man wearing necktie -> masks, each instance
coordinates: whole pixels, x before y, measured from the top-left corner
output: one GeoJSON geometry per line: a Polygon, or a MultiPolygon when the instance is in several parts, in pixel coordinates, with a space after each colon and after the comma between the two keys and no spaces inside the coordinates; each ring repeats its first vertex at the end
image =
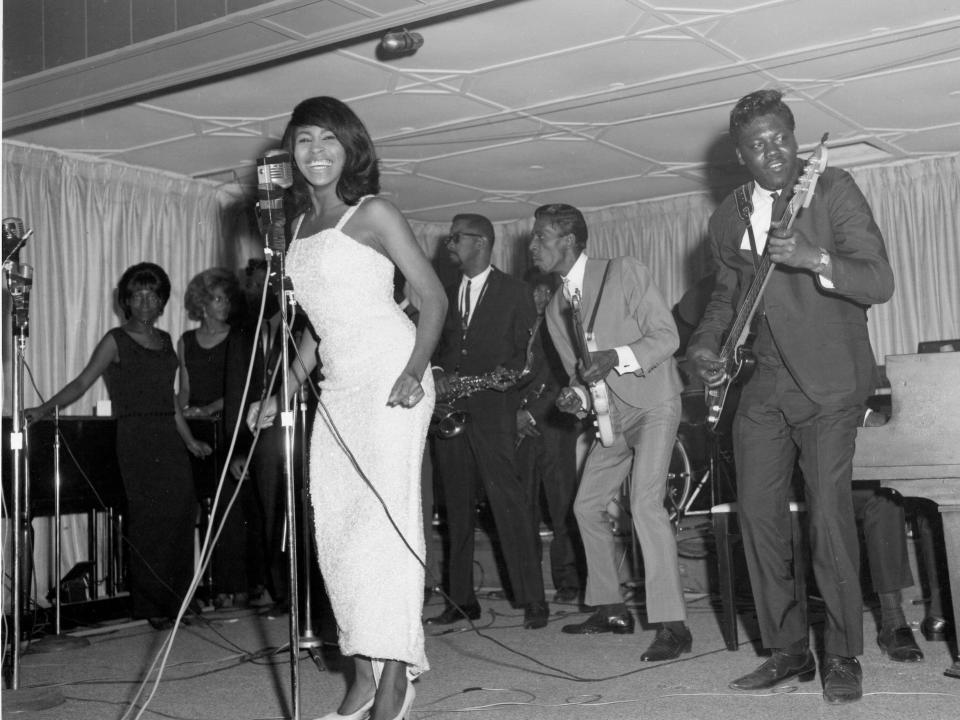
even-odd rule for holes
{"type": "Polygon", "coordinates": [[[730,683],[735,690],[768,689],[793,678],[812,679],[817,667],[809,646],[806,598],[795,577],[788,505],[794,463],[798,458],[803,477],[813,571],[826,608],[822,674],[824,700],[832,704],[851,702],[862,697],[862,672],[857,657],[863,650],[863,608],[859,582],[859,549],[851,491],[854,443],[859,422],[878,376],[867,328],[866,308],[889,299],[895,286],[883,239],[865,199],[848,173],[831,167],[822,173],[809,206],[800,210],[791,231],[768,230],[782,215],[789,198],[772,201],[769,193],[782,190],[788,197],[803,168],[798,153],[794,117],[777,90],[763,90],[742,97],[730,114],[730,133],[740,160],[754,180],[722,203],[710,219],[709,232],[716,282],[701,322],[688,343],[688,360],[707,385],[719,385],[726,379],[717,352],[764,251],[774,264],[764,293],[753,351],[758,366],[742,390],[733,425],[739,516],[763,644],[773,654],[754,671],[730,683]],[[753,213],[738,211],[737,193],[743,198],[752,194],[753,213]]]}
{"type": "MultiPolygon", "coordinates": [[[[544,593],[538,532],[515,461],[516,413],[521,399],[517,385],[502,389],[482,389],[455,401],[454,408],[468,415],[462,433],[448,438],[434,437],[435,460],[444,495],[449,542],[448,559],[450,605],[440,615],[428,619],[427,624],[450,624],[459,620],[480,618],[481,609],[474,593],[473,568],[475,519],[478,498],[482,490],[491,511],[503,553],[514,602],[525,610],[524,626],[531,629],[546,627],[549,613],[544,593]]],[[[449,393],[451,380],[461,377],[480,377],[501,369],[519,372],[525,368],[527,343],[537,314],[527,285],[490,265],[494,236],[493,224],[481,215],[465,214],[454,217],[446,244],[451,261],[462,270],[462,278],[447,288],[449,304],[445,323],[434,359],[434,377],[438,399],[449,393]]],[[[520,383],[529,382],[530,373],[520,383]]]]}
{"type": "Polygon", "coordinates": [[[623,600],[615,559],[615,541],[605,510],[628,477],[632,523],[643,554],[647,620],[657,628],[653,642],[640,658],[645,661],[670,660],[691,649],[692,639],[685,622],[686,610],[680,578],[675,536],[664,505],[669,465],[681,414],[681,381],[673,355],[679,344],[678,333],[670,311],[646,267],[634,258],[595,259],[586,256],[587,227],[581,212],[568,204],[552,204],[537,208],[530,248],[532,259],[542,272],[557,273],[564,282],[564,290],[556,294],[545,311],[549,331],[572,384],[561,391],[556,404],[562,411],[575,414],[591,409],[590,383],[606,382],[614,437],[609,447],[595,442],[587,457],[574,508],[587,560],[587,584],[584,602],[597,610],[583,622],[562,627],[568,634],[634,633],[635,622],[623,600]],[[599,350],[590,353],[587,361],[577,358],[570,320],[569,296],[580,293],[584,326],[591,325],[599,350]]]}

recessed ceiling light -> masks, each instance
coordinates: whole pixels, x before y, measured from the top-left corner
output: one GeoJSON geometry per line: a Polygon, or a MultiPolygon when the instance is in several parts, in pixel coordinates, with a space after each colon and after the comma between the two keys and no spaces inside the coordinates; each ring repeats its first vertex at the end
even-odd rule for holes
{"type": "Polygon", "coordinates": [[[530,170],[536,170],[534,171],[544,170],[544,166],[535,164],[530,166],[529,167],[530,170]]]}
{"type": "Polygon", "coordinates": [[[608,85],[612,89],[619,89],[624,87],[627,85],[623,82],[618,82],[613,82],[608,85]]]}

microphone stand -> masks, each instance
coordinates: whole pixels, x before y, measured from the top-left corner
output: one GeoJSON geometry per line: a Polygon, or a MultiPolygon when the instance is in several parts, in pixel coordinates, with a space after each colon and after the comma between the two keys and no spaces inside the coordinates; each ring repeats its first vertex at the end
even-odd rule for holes
{"type": "Polygon", "coordinates": [[[310,536],[312,525],[312,509],[309,502],[309,469],[307,447],[307,389],[305,383],[299,390],[300,427],[301,495],[301,538],[303,545],[302,554],[303,558],[302,569],[304,579],[303,629],[299,637],[299,648],[307,651],[320,673],[326,670],[319,649],[323,642],[315,633],[313,628],[311,574],[312,564],[312,540],[310,536]]]}
{"type": "Polygon", "coordinates": [[[11,379],[11,428],[10,441],[12,468],[12,484],[13,504],[11,522],[13,536],[12,629],[7,639],[11,645],[10,691],[4,693],[3,701],[8,712],[54,707],[63,703],[65,699],[57,690],[45,688],[20,688],[21,639],[22,633],[23,588],[22,568],[27,529],[26,516],[27,478],[24,472],[26,456],[23,452],[24,447],[23,400],[24,356],[28,331],[28,300],[33,271],[31,266],[19,263],[11,251],[11,259],[3,261],[3,269],[11,301],[12,331],[14,342],[14,366],[11,379]]]}
{"type": "MultiPolygon", "coordinates": [[[[281,337],[281,385],[278,404],[283,432],[284,457],[283,474],[285,487],[287,536],[289,583],[289,629],[291,700],[293,711],[293,720],[300,720],[299,663],[300,633],[299,628],[299,600],[297,554],[295,489],[293,466],[293,438],[295,419],[290,400],[289,357],[289,341],[286,332],[289,327],[288,317],[295,306],[294,293],[286,289],[285,255],[284,251],[276,251],[270,242],[265,250],[276,259],[280,282],[278,292],[282,326],[285,330],[281,337]]],[[[268,238],[279,233],[282,246],[283,234],[276,228],[271,228],[268,233],[268,238]]]]}
{"type": "MultiPolygon", "coordinates": [[[[37,653],[50,652],[90,645],[88,638],[61,635],[62,618],[61,583],[60,579],[62,550],[61,477],[61,445],[59,419],[60,421],[59,408],[54,409],[54,453],[53,458],[54,480],[54,572],[55,634],[46,636],[33,644],[31,651],[37,653]]],[[[87,522],[95,522],[95,517],[90,517],[87,522]]],[[[95,573],[91,581],[96,582],[95,573]]]]}

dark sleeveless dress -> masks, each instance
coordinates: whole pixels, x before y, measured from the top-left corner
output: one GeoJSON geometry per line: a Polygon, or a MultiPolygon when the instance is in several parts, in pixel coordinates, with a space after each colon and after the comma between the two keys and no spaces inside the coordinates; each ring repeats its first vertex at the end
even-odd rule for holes
{"type": "MultiPolygon", "coordinates": [[[[212,594],[247,592],[247,526],[243,510],[252,500],[250,483],[245,483],[240,496],[230,512],[213,552],[210,569],[213,585],[212,594]]],[[[188,403],[194,407],[207,405],[225,396],[226,380],[227,351],[232,339],[235,343],[238,330],[233,330],[219,343],[206,349],[197,341],[197,330],[190,330],[182,334],[183,359],[189,378],[190,392],[188,403]]],[[[204,458],[191,458],[196,493],[206,500],[213,497],[223,467],[233,425],[227,428],[222,412],[216,423],[220,441],[217,455],[204,458]]],[[[213,519],[216,527],[221,524],[224,510],[235,487],[234,483],[228,482],[221,496],[217,514],[213,519]]]]}
{"type": "Polygon", "coordinates": [[[228,336],[212,348],[205,348],[198,343],[195,329],[182,334],[182,340],[184,351],[184,360],[190,377],[190,391],[189,404],[195,407],[209,404],[224,396],[224,379],[228,336]]]}
{"type": "Polygon", "coordinates": [[[174,381],[179,364],[169,334],[162,333],[162,348],[154,350],[143,347],[119,327],[110,331],[118,346],[119,361],[108,368],[104,375],[117,419],[117,457],[127,498],[124,551],[128,560],[128,589],[131,596],[133,618],[175,617],[191,581],[194,564],[194,533],[197,511],[188,452],[177,430],[174,417],[174,381]]]}

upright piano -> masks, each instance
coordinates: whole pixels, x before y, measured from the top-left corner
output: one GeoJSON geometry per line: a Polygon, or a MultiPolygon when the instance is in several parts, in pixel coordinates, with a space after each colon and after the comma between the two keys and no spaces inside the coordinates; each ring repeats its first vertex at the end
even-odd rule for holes
{"type": "MultiPolygon", "coordinates": [[[[891,390],[891,417],[884,426],[860,428],[857,436],[853,475],[854,480],[870,480],[895,490],[904,496],[925,498],[937,502],[942,520],[955,625],[960,619],[960,352],[932,353],[886,356],[886,371],[891,390]]],[[[960,657],[945,671],[948,676],[960,678],[960,657]]]]}

